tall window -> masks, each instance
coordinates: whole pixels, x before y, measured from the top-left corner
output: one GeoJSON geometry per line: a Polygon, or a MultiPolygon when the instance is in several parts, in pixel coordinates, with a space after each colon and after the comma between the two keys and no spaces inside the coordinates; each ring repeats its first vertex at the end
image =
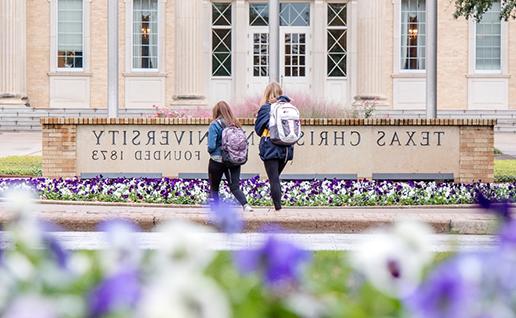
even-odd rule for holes
{"type": "Polygon", "coordinates": [[[212,6],[212,76],[231,76],[232,69],[231,56],[231,49],[232,45],[231,36],[231,24],[232,18],[231,7],[231,3],[213,3],[212,6]]]}
{"type": "Polygon", "coordinates": [[[401,0],[401,41],[400,68],[404,70],[425,70],[425,46],[426,42],[425,31],[425,0],[401,0]]]}
{"type": "Polygon", "coordinates": [[[501,35],[500,6],[500,1],[495,1],[492,6],[483,16],[481,21],[476,23],[475,49],[476,53],[475,64],[475,70],[484,71],[499,71],[501,68],[501,35]]]}
{"type": "Polygon", "coordinates": [[[347,40],[346,42],[347,34],[347,23],[346,14],[347,8],[345,3],[328,3],[327,10],[327,77],[346,77],[346,72],[347,40]]]}
{"type": "Polygon", "coordinates": [[[158,0],[133,0],[133,69],[158,69],[158,0]]]}
{"type": "Polygon", "coordinates": [[[77,69],[83,68],[84,61],[83,58],[83,0],[58,0],[58,17],[57,46],[57,64],[58,68],[77,69]]]}
{"type": "MultiPolygon", "coordinates": [[[[253,39],[253,76],[258,77],[265,77],[269,76],[269,36],[268,32],[262,32],[258,31],[252,33],[253,39]]],[[[268,7],[268,3],[249,3],[249,25],[252,27],[264,27],[268,26],[269,16],[268,7]]]]}

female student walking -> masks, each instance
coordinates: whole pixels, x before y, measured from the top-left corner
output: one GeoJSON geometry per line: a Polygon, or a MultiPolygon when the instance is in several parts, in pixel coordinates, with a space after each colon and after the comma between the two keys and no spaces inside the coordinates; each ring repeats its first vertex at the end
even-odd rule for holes
{"type": "Polygon", "coordinates": [[[262,106],[259,110],[255,124],[255,131],[260,138],[259,151],[260,158],[264,163],[265,168],[271,187],[271,195],[275,210],[280,212],[281,208],[281,191],[280,176],[288,161],[293,159],[293,146],[284,146],[275,144],[270,140],[269,125],[271,105],[279,101],[290,102],[290,100],[287,96],[283,96],[283,91],[278,83],[272,81],[266,88],[261,101],[262,106]]]}
{"type": "Polygon", "coordinates": [[[223,175],[225,175],[232,193],[247,213],[253,211],[252,207],[248,204],[244,194],[239,187],[241,167],[240,165],[226,165],[222,159],[222,134],[224,127],[235,126],[240,129],[241,125],[233,113],[229,105],[224,101],[219,101],[213,108],[212,114],[213,118],[208,131],[208,150],[210,157],[208,168],[208,175],[210,186],[210,199],[216,203],[219,201],[219,187],[223,175]]]}

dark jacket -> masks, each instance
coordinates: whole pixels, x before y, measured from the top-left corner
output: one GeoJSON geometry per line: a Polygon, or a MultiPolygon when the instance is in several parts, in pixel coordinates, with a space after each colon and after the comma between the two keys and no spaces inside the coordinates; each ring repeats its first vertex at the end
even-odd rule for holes
{"type": "MultiPolygon", "coordinates": [[[[264,160],[279,159],[287,161],[288,160],[293,160],[294,150],[293,146],[284,146],[273,144],[269,137],[261,137],[259,147],[259,154],[261,159],[264,160]]],[[[255,124],[255,131],[258,136],[262,136],[264,130],[269,128],[269,124],[271,104],[267,103],[262,105],[258,113],[255,124]]],[[[288,102],[291,100],[286,96],[279,96],[278,101],[282,100],[288,102]]]]}

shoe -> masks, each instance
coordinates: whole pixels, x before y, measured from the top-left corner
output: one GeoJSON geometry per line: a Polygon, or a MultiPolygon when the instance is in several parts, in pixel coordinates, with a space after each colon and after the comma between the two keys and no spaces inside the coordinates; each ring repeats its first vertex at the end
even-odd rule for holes
{"type": "Polygon", "coordinates": [[[248,204],[247,204],[243,206],[243,211],[246,212],[254,212],[254,211],[253,207],[248,204]]]}
{"type": "Polygon", "coordinates": [[[283,209],[275,209],[274,211],[278,213],[283,211],[281,210],[283,209]]]}

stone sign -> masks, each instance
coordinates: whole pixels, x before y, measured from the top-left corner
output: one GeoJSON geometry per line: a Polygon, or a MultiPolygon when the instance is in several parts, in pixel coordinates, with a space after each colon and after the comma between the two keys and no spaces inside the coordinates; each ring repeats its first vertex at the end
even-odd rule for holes
{"type": "MultiPolygon", "coordinates": [[[[295,146],[293,163],[286,168],[285,173],[300,175],[324,174],[330,177],[334,175],[355,175],[359,177],[370,177],[375,173],[445,173],[457,175],[459,168],[459,127],[423,127],[401,126],[395,127],[373,126],[352,127],[338,126],[308,126],[303,128],[303,136],[295,146]]],[[[152,125],[122,125],[88,126],[78,126],[77,133],[77,172],[90,174],[107,173],[161,174],[165,176],[175,176],[196,173],[206,173],[209,156],[207,152],[207,125],[180,125],[174,126],[152,125]]],[[[260,138],[254,132],[252,126],[244,126],[249,142],[249,162],[243,166],[242,172],[265,175],[258,152],[260,138]]]]}
{"type": "MultiPolygon", "coordinates": [[[[387,124],[379,120],[359,121],[332,124],[326,120],[322,125],[307,120],[303,124],[303,135],[295,147],[293,163],[286,166],[284,177],[301,178],[322,177],[396,179],[410,178],[451,179],[460,180],[462,175],[475,179],[475,173],[484,180],[492,176],[492,121],[484,125],[445,124],[431,124],[407,120],[387,124]],[[470,170],[464,169],[471,166],[470,170]]],[[[74,142],[74,175],[83,176],[102,175],[129,175],[183,177],[206,176],[209,157],[207,150],[207,131],[209,120],[195,121],[149,121],[145,124],[136,120],[102,121],[95,123],[93,118],[90,123],[77,121],[74,125],[42,125],[50,140],[44,141],[44,158],[51,154],[47,150],[59,141],[54,137],[57,128],[62,135],[65,127],[74,126],[68,139],[74,142]]],[[[242,174],[266,176],[258,151],[260,138],[253,132],[252,120],[246,120],[243,127],[249,137],[249,159],[242,169],[242,174]]],[[[47,175],[52,169],[51,162],[44,159],[44,170],[47,175]]]]}

